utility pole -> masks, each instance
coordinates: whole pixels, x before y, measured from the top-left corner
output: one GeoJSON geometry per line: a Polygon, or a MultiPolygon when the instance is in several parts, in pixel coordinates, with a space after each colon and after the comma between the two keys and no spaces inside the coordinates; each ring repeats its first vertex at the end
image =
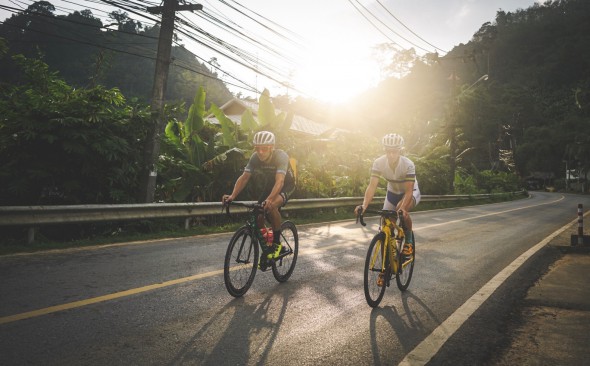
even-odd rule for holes
{"type": "Polygon", "coordinates": [[[159,156],[161,135],[164,129],[164,101],[171,56],[172,42],[174,27],[175,12],[185,10],[200,10],[204,7],[200,4],[194,4],[178,5],[178,0],[164,0],[164,5],[156,7],[148,7],[147,11],[153,14],[162,14],[162,18],[160,28],[151,103],[151,114],[152,122],[145,143],[144,152],[143,170],[141,180],[140,202],[150,203],[154,201],[154,197],[157,175],[156,164],[159,156]]]}
{"type": "Polygon", "coordinates": [[[451,81],[451,95],[452,99],[451,114],[450,118],[448,122],[449,146],[449,190],[450,194],[455,194],[454,180],[455,176],[456,168],[456,151],[457,147],[456,140],[456,121],[458,109],[458,99],[457,101],[458,94],[456,90],[458,86],[456,86],[458,78],[454,69],[450,77],[451,81]]]}
{"type": "Polygon", "coordinates": [[[448,124],[449,132],[449,147],[450,151],[449,156],[449,168],[450,172],[449,189],[451,194],[455,193],[454,181],[456,169],[457,150],[456,131],[459,108],[460,98],[463,94],[470,90],[481,81],[488,80],[489,76],[486,74],[482,75],[478,80],[459,93],[457,87],[457,82],[459,78],[454,70],[449,78],[452,84],[451,89],[452,104],[451,109],[451,116],[448,124]]]}

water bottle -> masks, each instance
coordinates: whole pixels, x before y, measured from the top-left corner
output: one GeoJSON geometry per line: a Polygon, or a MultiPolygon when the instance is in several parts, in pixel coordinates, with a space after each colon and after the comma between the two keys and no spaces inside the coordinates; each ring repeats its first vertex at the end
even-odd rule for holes
{"type": "Polygon", "coordinates": [[[263,237],[267,243],[272,243],[273,241],[273,232],[271,228],[268,228],[265,227],[261,228],[261,233],[263,237]]]}
{"type": "Polygon", "coordinates": [[[267,228],[266,233],[266,239],[268,244],[272,244],[273,242],[273,232],[271,228],[267,228]]]}

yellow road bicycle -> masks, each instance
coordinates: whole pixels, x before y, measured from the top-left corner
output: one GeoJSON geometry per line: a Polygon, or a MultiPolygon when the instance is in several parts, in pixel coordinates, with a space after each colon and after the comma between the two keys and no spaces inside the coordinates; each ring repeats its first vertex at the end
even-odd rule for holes
{"type": "MultiPolygon", "coordinates": [[[[364,272],[364,289],[366,300],[369,306],[374,307],[378,306],[382,299],[386,288],[390,286],[391,281],[394,276],[398,287],[401,291],[405,291],[408,287],[412,277],[415,261],[415,236],[414,243],[407,242],[411,247],[411,254],[407,255],[403,253],[404,244],[406,243],[405,228],[402,215],[395,211],[383,210],[366,210],[365,213],[371,213],[380,215],[379,231],[373,238],[369,246],[365,263],[364,272]]],[[[366,225],[362,214],[356,217],[364,227],[366,225]]]]}

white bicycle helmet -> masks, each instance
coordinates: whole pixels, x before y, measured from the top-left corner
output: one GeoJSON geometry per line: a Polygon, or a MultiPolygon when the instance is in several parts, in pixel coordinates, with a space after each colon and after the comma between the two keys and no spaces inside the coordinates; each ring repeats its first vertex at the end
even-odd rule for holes
{"type": "Polygon", "coordinates": [[[254,135],[253,140],[253,145],[275,145],[275,136],[272,132],[266,131],[259,131],[254,135]]]}
{"type": "Polygon", "coordinates": [[[403,148],[404,144],[404,140],[403,137],[397,134],[386,134],[382,139],[382,143],[383,147],[388,148],[395,148],[399,149],[403,148]]]}

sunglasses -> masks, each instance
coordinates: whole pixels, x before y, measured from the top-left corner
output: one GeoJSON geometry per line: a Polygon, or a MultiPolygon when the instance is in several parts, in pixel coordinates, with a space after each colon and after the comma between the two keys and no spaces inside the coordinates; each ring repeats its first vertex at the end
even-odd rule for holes
{"type": "Polygon", "coordinates": [[[255,151],[260,152],[266,152],[271,150],[272,148],[272,146],[255,146],[254,149],[255,151]]]}
{"type": "Polygon", "coordinates": [[[384,149],[387,154],[392,153],[398,153],[402,150],[401,149],[395,148],[386,148],[388,149],[384,149]]]}

